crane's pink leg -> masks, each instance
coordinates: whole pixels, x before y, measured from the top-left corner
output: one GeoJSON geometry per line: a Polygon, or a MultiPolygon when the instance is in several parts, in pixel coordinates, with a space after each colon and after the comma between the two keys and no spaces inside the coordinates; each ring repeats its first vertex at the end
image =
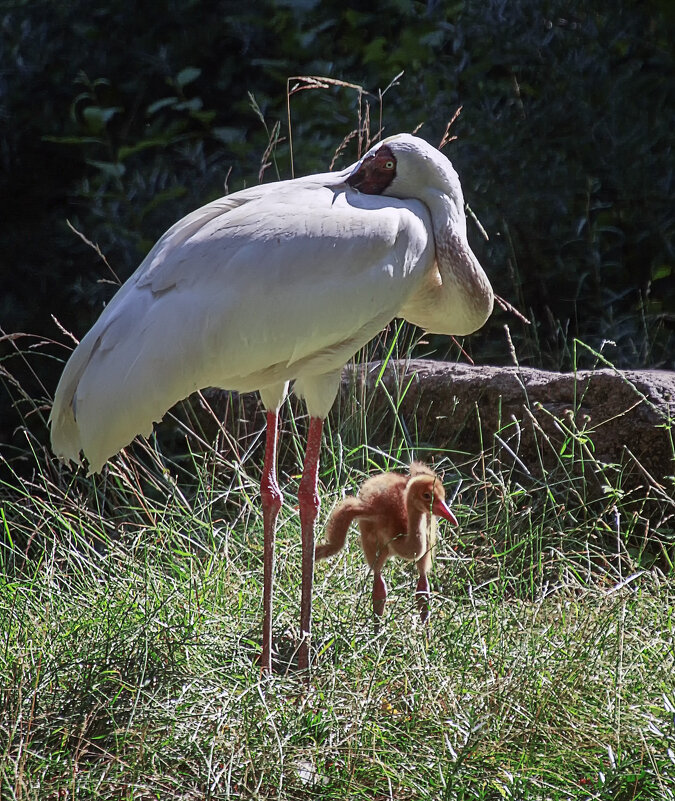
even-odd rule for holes
{"type": "Polygon", "coordinates": [[[263,597],[263,626],[261,668],[263,672],[271,673],[272,665],[271,659],[272,643],[272,610],[274,571],[274,551],[276,524],[283,497],[277,482],[277,467],[276,460],[278,433],[278,411],[267,411],[266,443],[261,488],[264,529],[264,574],[263,597]]]}
{"type": "Polygon", "coordinates": [[[387,588],[381,573],[377,570],[373,575],[373,580],[372,599],[373,611],[377,618],[381,617],[383,615],[385,607],[387,595],[387,588]]]}
{"type": "Polygon", "coordinates": [[[302,547],[301,619],[300,624],[302,638],[298,654],[298,667],[306,670],[309,666],[311,627],[312,593],[315,543],[314,538],[314,528],[320,505],[317,488],[319,463],[323,423],[323,418],[311,417],[309,427],[306,453],[302,477],[298,492],[298,497],[301,525],[302,547]]]}
{"type": "Polygon", "coordinates": [[[416,594],[417,607],[420,613],[421,621],[426,624],[428,622],[430,615],[429,603],[430,599],[430,587],[427,575],[423,572],[419,578],[416,590],[416,594]]]}
{"type": "Polygon", "coordinates": [[[379,620],[384,613],[387,596],[387,588],[382,575],[382,569],[388,558],[388,550],[380,547],[375,531],[369,526],[366,528],[360,523],[361,533],[361,544],[367,562],[373,571],[372,604],[373,612],[375,617],[376,631],[379,627],[379,620]]]}

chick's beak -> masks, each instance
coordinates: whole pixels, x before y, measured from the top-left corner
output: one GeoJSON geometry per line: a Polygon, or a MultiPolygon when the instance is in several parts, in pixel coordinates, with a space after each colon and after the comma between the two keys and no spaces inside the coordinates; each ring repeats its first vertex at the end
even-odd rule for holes
{"type": "Polygon", "coordinates": [[[454,525],[458,525],[458,520],[445,502],[445,501],[438,497],[435,497],[432,505],[432,513],[437,516],[445,519],[454,525]]]}

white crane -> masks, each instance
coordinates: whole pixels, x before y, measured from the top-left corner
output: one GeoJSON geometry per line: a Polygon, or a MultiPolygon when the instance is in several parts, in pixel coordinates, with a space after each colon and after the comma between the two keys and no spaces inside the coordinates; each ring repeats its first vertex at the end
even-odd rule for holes
{"type": "Polygon", "coordinates": [[[50,418],[52,448],[58,457],[80,463],[83,453],[91,473],[100,471],[106,461],[139,434],[146,436],[174,403],[209,385],[242,392],[258,390],[267,411],[267,434],[261,488],[264,529],[264,568],[262,670],[271,671],[272,593],[276,520],[283,500],[276,474],[278,411],[293,379],[295,393],[305,398],[310,418],[306,457],[298,494],[302,536],[302,574],[300,668],[308,668],[315,522],[319,508],[317,485],[322,426],[337,394],[342,366],[395,317],[401,317],[433,333],[464,335],[481,328],[493,309],[493,289],[467,242],[463,195],[457,173],[444,155],[420,138],[401,133],[376,144],[359,162],[340,172],[320,174],[250,188],[215,201],[185,216],[162,236],[132,276],[124,283],[71,355],[58,385],[50,418]]]}

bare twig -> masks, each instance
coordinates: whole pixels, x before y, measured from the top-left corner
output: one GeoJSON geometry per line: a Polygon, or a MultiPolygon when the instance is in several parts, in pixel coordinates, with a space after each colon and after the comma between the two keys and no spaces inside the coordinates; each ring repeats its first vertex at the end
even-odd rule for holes
{"type": "Polygon", "coordinates": [[[365,94],[370,95],[371,93],[366,92],[362,86],[332,78],[320,76],[291,76],[287,78],[287,120],[289,135],[289,139],[291,170],[291,176],[295,178],[294,171],[292,129],[290,99],[293,95],[306,90],[323,89],[327,89],[331,86],[341,87],[356,90],[359,95],[359,128],[360,130],[361,104],[361,97],[365,94]],[[296,82],[292,86],[290,82],[296,82]]]}
{"type": "Polygon", "coordinates": [[[347,145],[354,137],[358,135],[359,131],[356,129],[354,129],[345,136],[340,144],[336,150],[329,166],[329,171],[332,171],[335,165],[337,160],[347,145]]]}
{"type": "Polygon", "coordinates": [[[391,80],[387,87],[383,90],[378,90],[379,102],[379,131],[381,132],[383,129],[383,100],[384,96],[393,86],[397,86],[399,79],[404,75],[404,69],[391,80]]]}
{"type": "Polygon", "coordinates": [[[57,327],[64,335],[72,340],[76,346],[79,344],[79,341],[72,332],[68,331],[52,313],[51,317],[57,327]]]}
{"type": "Polygon", "coordinates": [[[457,339],[452,335],[451,338],[455,345],[458,347],[462,354],[472,366],[476,366],[474,361],[461,345],[457,339]]]}
{"type": "Polygon", "coordinates": [[[489,237],[485,229],[481,223],[476,215],[471,208],[467,202],[465,204],[466,211],[478,227],[480,232],[485,240],[489,242],[489,237]]]}
{"type": "Polygon", "coordinates": [[[268,160],[277,144],[282,140],[280,137],[280,122],[276,121],[269,136],[268,144],[262,156],[258,177],[259,183],[263,183],[264,173],[269,166],[271,166],[271,162],[268,160]]]}

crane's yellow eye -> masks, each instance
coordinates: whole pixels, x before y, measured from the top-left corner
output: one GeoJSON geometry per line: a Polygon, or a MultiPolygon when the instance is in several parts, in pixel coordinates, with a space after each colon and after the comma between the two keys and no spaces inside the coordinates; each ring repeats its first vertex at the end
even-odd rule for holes
{"type": "Polygon", "coordinates": [[[384,168],[388,170],[390,170],[394,169],[395,165],[394,161],[392,160],[387,160],[384,164],[384,168]]]}

